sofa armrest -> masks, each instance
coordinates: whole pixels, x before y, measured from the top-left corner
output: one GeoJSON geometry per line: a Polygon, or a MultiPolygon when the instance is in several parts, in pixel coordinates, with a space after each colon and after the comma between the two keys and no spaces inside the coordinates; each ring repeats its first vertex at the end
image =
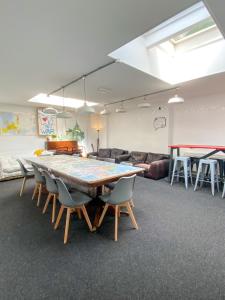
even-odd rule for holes
{"type": "Polygon", "coordinates": [[[169,159],[165,159],[161,160],[155,161],[150,164],[150,168],[149,169],[146,173],[145,176],[155,180],[163,178],[167,176],[168,176],[169,164],[169,159]]]}
{"type": "Polygon", "coordinates": [[[126,161],[130,158],[130,154],[122,154],[124,155],[120,155],[115,158],[115,162],[118,163],[123,162],[121,161],[126,161]]]}
{"type": "Polygon", "coordinates": [[[87,154],[87,157],[92,156],[98,156],[98,152],[91,152],[87,154]]]}

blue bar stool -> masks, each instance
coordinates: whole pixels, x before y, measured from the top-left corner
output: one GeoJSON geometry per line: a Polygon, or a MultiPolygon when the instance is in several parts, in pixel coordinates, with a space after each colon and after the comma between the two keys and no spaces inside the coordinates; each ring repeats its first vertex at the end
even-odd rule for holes
{"type": "Polygon", "coordinates": [[[200,183],[200,187],[202,187],[203,186],[203,182],[210,182],[211,184],[211,188],[212,194],[214,197],[215,191],[215,183],[217,184],[217,188],[219,192],[219,183],[217,169],[218,168],[218,164],[217,160],[211,159],[200,159],[198,168],[197,175],[195,183],[194,191],[196,191],[199,181],[200,183]],[[211,178],[207,178],[206,167],[209,167],[210,177],[211,178]]]}
{"type": "Polygon", "coordinates": [[[191,183],[192,185],[193,183],[192,178],[191,165],[191,161],[190,157],[177,156],[174,160],[173,173],[172,172],[171,186],[173,185],[174,177],[178,178],[177,179],[177,182],[179,182],[179,178],[181,177],[185,179],[185,184],[186,190],[188,187],[188,180],[190,177],[191,183]],[[183,164],[183,171],[181,171],[181,168],[183,164]]]}

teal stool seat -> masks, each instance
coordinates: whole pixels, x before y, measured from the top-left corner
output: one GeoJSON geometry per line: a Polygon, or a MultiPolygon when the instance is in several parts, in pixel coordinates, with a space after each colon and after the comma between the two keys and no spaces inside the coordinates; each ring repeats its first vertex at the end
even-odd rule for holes
{"type": "Polygon", "coordinates": [[[191,161],[190,157],[188,157],[177,156],[174,161],[173,172],[172,174],[171,185],[173,185],[174,179],[175,176],[177,178],[177,182],[179,182],[179,178],[182,177],[185,179],[185,184],[186,190],[188,187],[188,180],[190,177],[191,183],[192,185],[193,183],[192,178],[191,165],[191,161]],[[181,167],[183,167],[183,171],[181,171],[181,167]]]}
{"type": "Polygon", "coordinates": [[[198,168],[197,175],[195,183],[194,191],[196,191],[199,181],[200,183],[200,187],[202,187],[204,181],[205,182],[210,182],[211,184],[211,190],[213,197],[215,193],[215,183],[217,184],[217,188],[219,192],[219,183],[217,170],[218,166],[218,164],[217,160],[211,159],[200,159],[198,168]],[[207,166],[209,167],[210,177],[210,178],[208,181],[205,172],[207,166]]]}

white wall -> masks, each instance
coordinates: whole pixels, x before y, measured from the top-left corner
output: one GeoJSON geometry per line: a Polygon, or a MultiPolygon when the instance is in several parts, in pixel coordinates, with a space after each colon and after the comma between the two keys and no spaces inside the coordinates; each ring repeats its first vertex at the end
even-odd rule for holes
{"type": "MultiPolygon", "coordinates": [[[[168,153],[168,144],[196,144],[219,145],[225,145],[225,90],[224,85],[225,79],[225,75],[218,75],[207,79],[190,82],[177,92],[186,100],[183,104],[168,105],[167,102],[172,95],[171,91],[148,100],[154,104],[152,108],[143,110],[134,108],[135,100],[132,108],[127,107],[127,113],[123,114],[119,114],[113,113],[108,116],[108,124],[107,139],[109,147],[116,147],[131,150],[150,151],[155,152],[168,153]],[[155,130],[153,127],[153,121],[154,117],[160,115],[168,117],[167,128],[155,130]],[[161,112],[157,112],[156,108],[161,105],[165,109],[161,112]]],[[[199,152],[205,152],[202,150],[196,150],[199,152]]]]}
{"type": "MultiPolygon", "coordinates": [[[[24,135],[4,136],[0,136],[0,155],[3,154],[29,154],[33,153],[36,149],[45,147],[45,142],[46,138],[38,135],[38,127],[36,135],[32,136],[24,135]]],[[[78,115],[74,113],[73,118],[65,120],[66,119],[57,119],[57,128],[58,134],[62,135],[65,134],[66,129],[71,128],[75,125],[76,120],[77,120],[81,128],[85,133],[85,139],[83,144],[89,152],[91,148],[88,148],[89,142],[89,136],[88,138],[89,130],[89,116],[84,116],[78,115]]],[[[23,106],[19,106],[7,104],[0,104],[0,112],[16,112],[29,113],[37,115],[37,108],[33,107],[23,106]]]]}
{"type": "MultiPolygon", "coordinates": [[[[0,154],[16,154],[27,153],[25,154],[31,153],[36,149],[45,147],[44,146],[44,144],[45,138],[41,137],[37,135],[33,136],[24,136],[20,135],[16,136],[17,135],[13,136],[0,136],[0,154]]],[[[3,112],[15,112],[30,113],[34,114],[36,110],[37,109],[32,107],[18,106],[6,104],[0,104],[0,111],[3,112]]]]}
{"type": "Polygon", "coordinates": [[[168,122],[168,110],[165,105],[161,106],[160,102],[158,103],[154,103],[152,107],[147,109],[141,109],[135,108],[131,109],[127,108],[127,113],[119,114],[114,113],[108,116],[108,147],[115,147],[124,149],[129,150],[149,151],[161,153],[167,153],[168,141],[168,127],[156,130],[153,125],[154,118],[162,116],[166,117],[168,122]],[[162,110],[158,110],[159,106],[163,108],[162,110]]]}

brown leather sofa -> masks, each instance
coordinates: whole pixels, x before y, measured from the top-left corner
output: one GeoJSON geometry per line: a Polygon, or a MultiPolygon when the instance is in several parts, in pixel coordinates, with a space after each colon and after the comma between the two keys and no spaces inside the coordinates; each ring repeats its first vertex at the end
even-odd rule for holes
{"type": "Polygon", "coordinates": [[[99,149],[99,151],[98,152],[94,152],[88,153],[87,157],[89,158],[106,161],[110,162],[117,163],[117,157],[126,154],[128,154],[128,151],[122,149],[114,148],[106,148],[104,149],[99,149]]]}
{"type": "Polygon", "coordinates": [[[144,173],[144,177],[150,178],[156,180],[168,176],[169,162],[169,156],[165,154],[150,153],[144,152],[133,151],[129,154],[123,155],[117,157],[117,162],[119,163],[131,165],[141,167],[145,169],[144,173]]]}

